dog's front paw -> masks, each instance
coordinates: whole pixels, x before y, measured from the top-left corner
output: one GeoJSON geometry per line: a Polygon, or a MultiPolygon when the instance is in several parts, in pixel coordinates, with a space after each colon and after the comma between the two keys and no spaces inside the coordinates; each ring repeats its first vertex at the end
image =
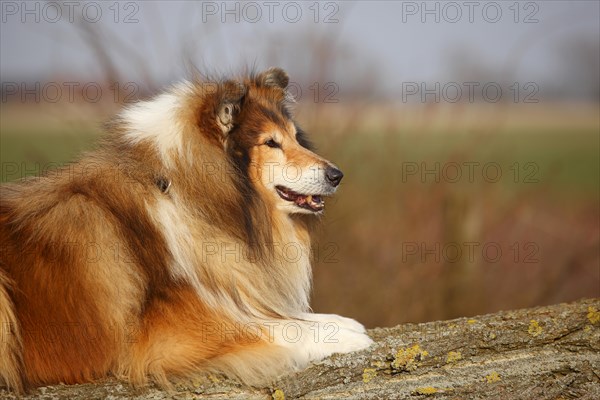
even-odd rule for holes
{"type": "Polygon", "coordinates": [[[373,344],[373,340],[364,333],[364,327],[355,321],[347,318],[318,314],[308,314],[317,318],[303,318],[299,320],[290,320],[284,323],[271,323],[276,327],[272,330],[274,343],[279,347],[287,350],[294,369],[299,370],[306,367],[311,362],[317,362],[336,353],[348,353],[362,350],[367,348],[373,344]]]}
{"type": "Polygon", "coordinates": [[[365,333],[366,331],[365,327],[360,323],[353,319],[334,314],[324,314],[308,313],[304,314],[304,318],[310,321],[316,322],[322,325],[327,324],[332,324],[337,327],[341,329],[345,329],[360,333],[365,333]]]}
{"type": "Polygon", "coordinates": [[[333,338],[339,341],[332,346],[332,353],[347,353],[362,350],[367,348],[373,344],[373,340],[366,334],[343,328],[342,327],[333,338]]]}

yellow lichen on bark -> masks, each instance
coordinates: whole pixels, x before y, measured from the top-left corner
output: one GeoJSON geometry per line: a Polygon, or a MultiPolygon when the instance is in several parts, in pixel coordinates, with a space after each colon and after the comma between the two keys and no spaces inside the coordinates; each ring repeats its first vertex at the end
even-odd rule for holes
{"type": "Polygon", "coordinates": [[[414,371],[418,368],[419,362],[423,360],[429,353],[426,351],[421,349],[419,345],[415,343],[415,345],[411,347],[398,350],[392,363],[392,368],[398,370],[414,371]]]}
{"type": "Polygon", "coordinates": [[[364,383],[368,383],[377,376],[377,370],[374,368],[365,368],[363,372],[363,381],[364,383]]]}
{"type": "Polygon", "coordinates": [[[588,308],[588,312],[587,317],[589,321],[592,325],[597,324],[600,320],[600,312],[594,307],[593,306],[589,306],[588,308]]]}
{"type": "Polygon", "coordinates": [[[485,377],[487,383],[494,383],[500,381],[501,381],[501,379],[498,373],[494,371],[495,372],[493,372],[485,377]]]}
{"type": "Polygon", "coordinates": [[[284,392],[280,389],[276,389],[273,393],[272,396],[273,400],[285,400],[285,396],[284,392]]]}
{"type": "Polygon", "coordinates": [[[415,394],[424,395],[431,395],[437,393],[438,393],[439,390],[433,387],[421,387],[423,388],[418,388],[415,390],[415,394]]]}
{"type": "Polygon", "coordinates": [[[530,323],[528,330],[528,332],[531,336],[536,337],[540,335],[543,331],[543,329],[536,320],[531,320],[530,323]]]}
{"type": "Polygon", "coordinates": [[[447,354],[446,363],[449,364],[455,363],[462,359],[462,355],[461,352],[451,351],[447,354]]]}

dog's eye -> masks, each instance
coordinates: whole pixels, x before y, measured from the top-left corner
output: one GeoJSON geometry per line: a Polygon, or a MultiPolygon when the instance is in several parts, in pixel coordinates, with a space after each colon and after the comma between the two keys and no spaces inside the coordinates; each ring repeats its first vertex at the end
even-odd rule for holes
{"type": "Polygon", "coordinates": [[[279,143],[276,142],[272,139],[270,139],[263,143],[269,147],[274,148],[279,148],[281,147],[279,143]]]}

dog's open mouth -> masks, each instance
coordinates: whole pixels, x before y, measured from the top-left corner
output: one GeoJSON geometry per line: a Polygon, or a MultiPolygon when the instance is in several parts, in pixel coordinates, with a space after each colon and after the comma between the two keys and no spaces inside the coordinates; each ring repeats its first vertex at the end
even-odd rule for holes
{"type": "Polygon", "coordinates": [[[275,188],[279,196],[283,199],[292,202],[297,206],[311,211],[316,212],[323,210],[324,206],[325,206],[323,198],[319,195],[306,195],[297,193],[289,189],[282,186],[276,186],[275,188]]]}

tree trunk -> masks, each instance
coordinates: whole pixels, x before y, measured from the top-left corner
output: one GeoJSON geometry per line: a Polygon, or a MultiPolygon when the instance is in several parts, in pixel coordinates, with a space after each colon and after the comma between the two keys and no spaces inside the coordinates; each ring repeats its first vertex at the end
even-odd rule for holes
{"type": "MultiPolygon", "coordinates": [[[[447,321],[402,325],[392,328],[377,328],[367,332],[377,342],[371,348],[358,353],[335,355],[298,373],[286,376],[268,388],[257,389],[245,387],[221,377],[209,376],[190,381],[176,383],[170,393],[156,388],[135,389],[125,383],[114,380],[93,384],[38,388],[28,398],[59,399],[122,399],[126,398],[153,399],[175,398],[180,399],[355,399],[419,399],[424,398],[447,399],[600,399],[600,298],[566,304],[503,312],[472,318],[463,318],[447,321]]],[[[11,395],[0,390],[0,398],[16,398],[11,395]]]]}

